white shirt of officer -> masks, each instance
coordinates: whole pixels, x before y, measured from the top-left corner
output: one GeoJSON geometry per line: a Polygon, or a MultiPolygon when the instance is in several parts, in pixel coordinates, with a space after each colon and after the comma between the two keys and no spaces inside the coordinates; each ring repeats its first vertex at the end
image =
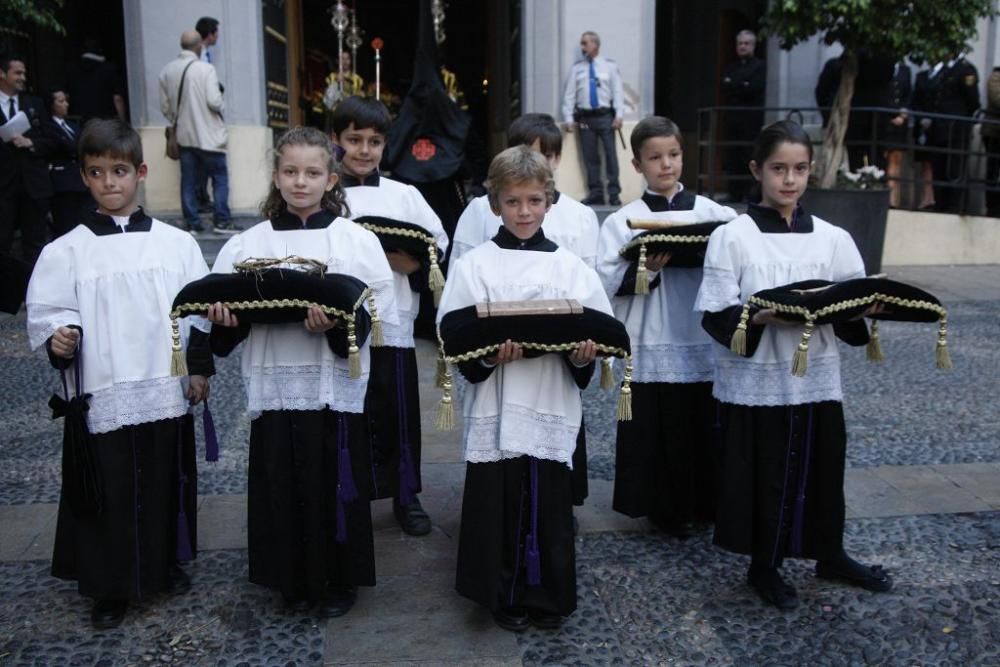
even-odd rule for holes
{"type": "Polygon", "coordinates": [[[591,58],[587,57],[587,41],[594,40],[593,61],[597,84],[598,108],[613,108],[617,119],[622,119],[624,111],[624,98],[623,85],[618,65],[615,61],[599,55],[600,41],[596,34],[587,32],[581,38],[581,48],[585,56],[571,67],[564,89],[562,109],[563,120],[568,123],[574,122],[573,113],[575,108],[587,110],[593,108],[590,99],[590,68],[591,58]]]}

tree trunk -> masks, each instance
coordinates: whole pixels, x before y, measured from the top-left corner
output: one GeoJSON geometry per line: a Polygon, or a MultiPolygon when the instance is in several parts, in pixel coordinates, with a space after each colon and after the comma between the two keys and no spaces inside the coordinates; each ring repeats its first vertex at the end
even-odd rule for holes
{"type": "Polygon", "coordinates": [[[818,176],[821,188],[830,188],[835,185],[838,171],[845,157],[845,139],[857,73],[857,57],[854,53],[846,52],[843,58],[839,88],[830,115],[829,121],[824,133],[823,148],[823,156],[818,176]]]}

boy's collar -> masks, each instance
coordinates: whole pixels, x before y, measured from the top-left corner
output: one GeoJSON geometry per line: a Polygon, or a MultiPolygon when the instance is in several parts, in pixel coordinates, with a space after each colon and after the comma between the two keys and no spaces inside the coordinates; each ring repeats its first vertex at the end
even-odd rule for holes
{"type": "Polygon", "coordinates": [[[520,239],[512,233],[504,226],[500,226],[497,233],[492,240],[496,245],[503,249],[514,250],[529,250],[547,252],[552,252],[556,250],[558,246],[553,242],[546,238],[541,227],[531,238],[524,240],[520,239]]]}
{"type": "Polygon", "coordinates": [[[377,169],[365,177],[364,178],[360,178],[351,174],[345,173],[341,176],[341,183],[344,188],[359,186],[363,186],[378,187],[380,183],[380,175],[377,169]]]}
{"type": "Polygon", "coordinates": [[[337,216],[331,212],[323,209],[312,214],[304,221],[297,215],[290,212],[287,209],[271,220],[272,228],[276,231],[283,231],[309,229],[322,229],[328,227],[337,216]]]}
{"type": "Polygon", "coordinates": [[[97,236],[129,232],[147,232],[151,230],[152,219],[140,207],[129,216],[129,222],[124,228],[119,226],[111,216],[98,212],[95,208],[82,223],[97,236]]]}
{"type": "Polygon", "coordinates": [[[642,199],[652,212],[660,212],[674,210],[692,210],[695,204],[696,196],[693,192],[685,189],[681,183],[678,183],[678,187],[673,196],[669,198],[664,195],[655,193],[647,189],[642,195],[642,199]]]}

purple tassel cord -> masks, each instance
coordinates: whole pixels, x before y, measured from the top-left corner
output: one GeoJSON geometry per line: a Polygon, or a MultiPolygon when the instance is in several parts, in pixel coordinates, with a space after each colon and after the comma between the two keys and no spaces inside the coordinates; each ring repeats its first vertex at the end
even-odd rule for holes
{"type": "Polygon", "coordinates": [[[178,513],[177,540],[176,556],[178,561],[183,562],[188,562],[194,559],[193,551],[190,540],[188,519],[186,514],[183,509],[178,513]]]}
{"type": "Polygon", "coordinates": [[[400,457],[398,470],[399,476],[399,489],[398,493],[401,505],[405,507],[415,502],[418,487],[411,446],[408,437],[408,414],[405,391],[403,350],[397,350],[396,354],[397,400],[399,408],[399,429],[400,457]]]}
{"type": "Polygon", "coordinates": [[[813,409],[810,405],[808,409],[807,426],[804,445],[804,453],[800,470],[799,481],[794,510],[792,528],[790,551],[793,555],[801,555],[805,517],[805,509],[806,489],[808,477],[812,442],[812,427],[813,409]]]}
{"type": "Polygon", "coordinates": [[[538,460],[531,457],[529,467],[531,494],[531,527],[530,532],[526,539],[525,552],[525,564],[527,572],[527,583],[531,586],[541,586],[541,568],[538,532],[538,460]]]}
{"type": "Polygon", "coordinates": [[[219,447],[217,435],[213,417],[209,405],[207,398],[204,402],[203,417],[203,428],[205,440],[205,460],[209,462],[216,462],[219,458],[219,447]]]}
{"type": "Polygon", "coordinates": [[[348,447],[346,417],[338,414],[338,475],[336,509],[336,519],[337,527],[335,540],[339,544],[345,544],[347,540],[346,504],[355,501],[358,497],[358,492],[353,479],[350,454],[348,447]]]}

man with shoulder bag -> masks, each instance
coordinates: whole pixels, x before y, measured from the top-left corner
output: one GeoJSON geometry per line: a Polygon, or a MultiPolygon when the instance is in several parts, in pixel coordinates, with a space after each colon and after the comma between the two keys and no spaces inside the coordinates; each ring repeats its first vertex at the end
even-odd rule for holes
{"type": "Polygon", "coordinates": [[[199,33],[193,30],[182,33],[180,54],[163,68],[159,78],[161,111],[171,125],[166,130],[167,156],[181,161],[181,196],[184,219],[188,230],[195,234],[204,230],[198,215],[197,185],[199,168],[204,170],[212,181],[213,191],[213,225],[216,232],[235,233],[228,204],[228,175],[226,161],[227,130],[223,118],[224,100],[214,66],[198,59],[203,46],[199,33]]]}

